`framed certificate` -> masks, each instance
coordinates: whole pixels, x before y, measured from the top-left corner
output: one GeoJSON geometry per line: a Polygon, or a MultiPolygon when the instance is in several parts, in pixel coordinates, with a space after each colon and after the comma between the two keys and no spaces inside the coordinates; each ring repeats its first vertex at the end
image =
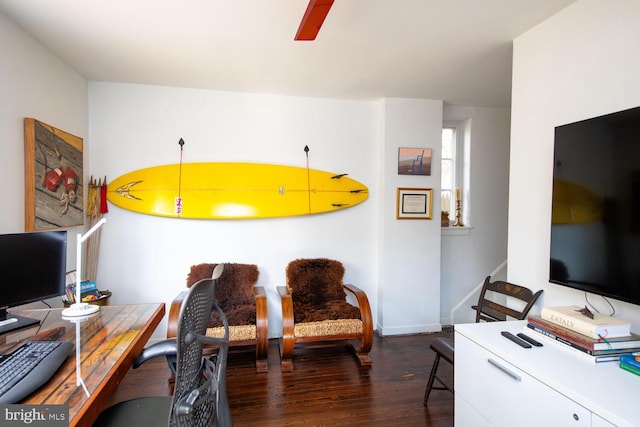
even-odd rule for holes
{"type": "Polygon", "coordinates": [[[432,199],[433,189],[421,188],[397,188],[397,204],[396,219],[432,219],[432,199]]]}

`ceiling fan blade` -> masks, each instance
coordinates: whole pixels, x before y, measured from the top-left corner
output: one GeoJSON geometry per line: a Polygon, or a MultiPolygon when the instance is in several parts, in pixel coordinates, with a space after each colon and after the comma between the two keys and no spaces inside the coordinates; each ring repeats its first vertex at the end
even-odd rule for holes
{"type": "Polygon", "coordinates": [[[315,40],[318,33],[330,9],[334,2],[334,0],[310,0],[297,32],[294,40],[315,40]]]}

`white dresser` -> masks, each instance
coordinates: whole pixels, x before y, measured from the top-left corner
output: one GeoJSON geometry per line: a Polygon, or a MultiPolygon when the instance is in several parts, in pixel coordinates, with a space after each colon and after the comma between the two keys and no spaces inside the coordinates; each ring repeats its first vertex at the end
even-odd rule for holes
{"type": "Polygon", "coordinates": [[[455,426],[460,427],[492,426],[497,427],[530,426],[534,427],[575,426],[609,427],[614,426],[640,427],[640,377],[620,369],[617,362],[595,363],[561,344],[545,340],[530,332],[524,333],[543,343],[543,347],[522,348],[501,335],[501,331],[509,331],[516,335],[526,327],[526,321],[463,324],[455,325],[455,426]]]}

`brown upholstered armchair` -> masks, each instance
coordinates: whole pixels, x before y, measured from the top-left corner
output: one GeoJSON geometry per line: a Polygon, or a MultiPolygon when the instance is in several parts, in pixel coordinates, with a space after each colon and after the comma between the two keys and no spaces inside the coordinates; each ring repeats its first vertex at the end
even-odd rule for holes
{"type": "Polygon", "coordinates": [[[369,355],[373,340],[373,322],[369,303],[366,294],[356,286],[343,283],[344,267],[339,261],[322,258],[316,259],[300,259],[290,262],[286,269],[286,286],[279,286],[278,291],[281,298],[282,308],[283,335],[280,340],[281,364],[282,371],[292,371],[294,347],[296,343],[324,341],[341,341],[350,340],[361,366],[370,366],[372,362],[369,355]],[[357,307],[347,302],[346,292],[353,294],[357,301],[357,307]]]}
{"type": "MultiPolygon", "coordinates": [[[[229,325],[229,347],[250,346],[255,346],[256,358],[256,371],[265,373],[268,369],[268,307],[265,289],[261,286],[255,286],[259,275],[258,266],[251,264],[225,263],[223,273],[217,281],[215,289],[215,297],[219,306],[226,315],[229,325]]],[[[210,278],[213,271],[217,264],[204,263],[192,266],[187,278],[187,287],[190,287],[201,279],[210,278]]],[[[176,336],[179,310],[187,291],[183,291],[172,302],[169,313],[167,337],[172,338],[176,336]]],[[[207,329],[206,335],[212,337],[223,337],[224,331],[221,320],[215,311],[212,311],[209,325],[207,329]]]]}

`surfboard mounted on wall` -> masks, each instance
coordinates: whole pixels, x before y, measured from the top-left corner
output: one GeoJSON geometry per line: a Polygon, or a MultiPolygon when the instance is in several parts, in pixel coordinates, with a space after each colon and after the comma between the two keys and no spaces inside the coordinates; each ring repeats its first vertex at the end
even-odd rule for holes
{"type": "Polygon", "coordinates": [[[107,199],[116,206],[139,213],[176,218],[209,219],[234,219],[267,218],[304,215],[337,211],[357,205],[368,198],[368,187],[346,175],[298,167],[255,163],[211,162],[163,165],[129,172],[110,182],[107,188],[107,199]]]}

